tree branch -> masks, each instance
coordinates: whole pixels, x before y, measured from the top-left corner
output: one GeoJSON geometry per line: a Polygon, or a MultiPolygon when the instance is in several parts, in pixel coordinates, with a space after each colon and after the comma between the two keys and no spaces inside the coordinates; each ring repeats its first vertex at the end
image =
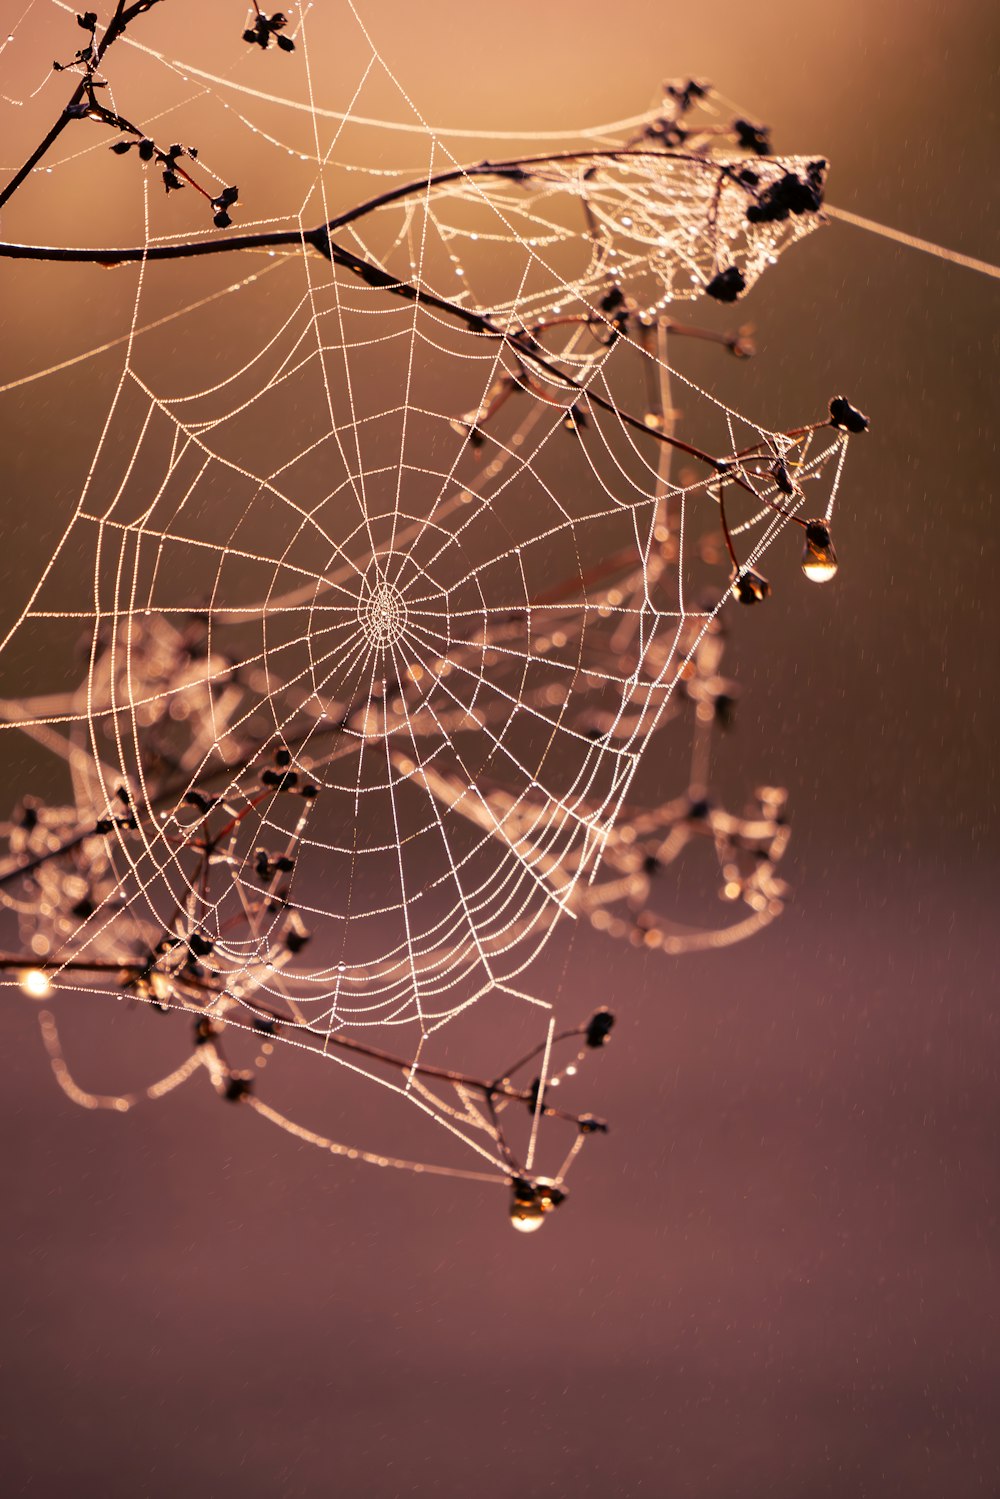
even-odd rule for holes
{"type": "Polygon", "coordinates": [[[69,123],[78,118],[77,109],[87,95],[94,74],[108,50],[125,32],[129,24],[138,15],[151,9],[160,0],[137,0],[129,7],[124,0],[118,0],[115,12],[100,42],[92,51],[91,57],[79,82],[63,111],[46,135],[0,193],[0,209],[2,209],[59,137],[69,123]]]}

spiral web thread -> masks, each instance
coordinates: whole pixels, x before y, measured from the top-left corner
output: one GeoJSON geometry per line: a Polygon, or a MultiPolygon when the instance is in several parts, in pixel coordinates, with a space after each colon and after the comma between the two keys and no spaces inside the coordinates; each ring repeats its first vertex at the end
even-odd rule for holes
{"type": "MultiPolygon", "coordinates": [[[[195,1017],[195,1049],[178,1067],[138,1094],[88,1093],[67,1070],[53,1012],[42,1012],[42,1032],[62,1088],[81,1105],[125,1110],[206,1070],[217,1088],[302,1139],[354,1159],[506,1182],[535,1172],[543,1122],[570,1126],[548,1169],[557,1189],[596,1120],[554,1109],[555,1090],[607,1034],[599,1023],[562,1030],[552,993],[535,994],[527,973],[564,917],[669,953],[742,939],[781,911],[777,865],[787,841],[781,792],[764,787],[745,816],[707,802],[709,740],[732,693],[721,669],[728,561],[717,540],[721,474],[660,439],[682,433],[727,462],[728,534],[749,571],[798,511],[831,517],[848,439],[829,425],[778,434],[747,420],[672,367],[668,307],[696,298],[729,267],[747,287],[820,217],[811,211],[748,223],[746,207],[789,176],[817,181],[825,163],[736,153],[703,101],[672,97],[650,115],[575,137],[513,167],[461,170],[444,134],[427,127],[351,5],[345,9],[368,51],[347,110],[323,109],[310,17],[291,12],[295,67],[309,102],[276,100],[313,138],[289,144],[245,117],[260,89],[202,72],[128,38],[125,44],[198,88],[202,106],[237,114],[254,149],[295,156],[304,174],[299,247],[163,316],[146,314],[158,267],[148,255],[175,232],[151,173],[140,176],[146,257],[129,276],[135,302],[130,332],[68,362],[118,361],[119,378],[71,521],[5,643],[49,661],[86,642],[84,681],[7,700],[3,721],[65,759],[73,797],[63,808],[22,803],[7,827],[11,859],[1,893],[40,972],[26,976],[37,995],[110,993],[195,1017]],[[360,1149],[298,1124],[263,1099],[253,1080],[280,1044],[306,1050],[393,1090],[452,1137],[445,1165],[360,1149]],[[708,933],[669,923],[650,896],[657,872],[699,837],[714,847],[737,919],[708,933]],[[537,1076],[507,1068],[497,1091],[437,1064],[444,1032],[486,1005],[502,1054],[530,1020],[536,1036],[522,1060],[537,1076]],[[690,786],[670,801],[635,795],[636,769],[653,732],[694,720],[690,786]],[[384,202],[346,220],[336,237],[355,267],[308,238],[368,173],[384,202]],[[350,151],[374,131],[406,142],[407,171],[371,166],[350,151]],[[212,351],[204,370],[165,357],[162,330],[212,351]],[[397,89],[402,126],[365,116],[367,89],[397,89]],[[684,117],[685,149],[671,149],[672,122],[684,117]],[[521,1138],[504,1122],[518,1108],[521,1138]]],[[[59,164],[108,148],[106,133],[59,164]]]]}

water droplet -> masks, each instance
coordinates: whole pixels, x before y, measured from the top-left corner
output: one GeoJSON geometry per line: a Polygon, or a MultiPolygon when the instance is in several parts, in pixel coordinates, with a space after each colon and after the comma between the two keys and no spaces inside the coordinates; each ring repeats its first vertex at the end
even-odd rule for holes
{"type": "Polygon", "coordinates": [[[814,519],[806,523],[804,545],[801,564],[804,575],[811,581],[819,583],[826,582],[833,578],[838,569],[838,560],[832,543],[829,526],[823,519],[814,519]]]}
{"type": "Polygon", "coordinates": [[[769,595],[771,591],[769,582],[760,574],[750,569],[748,569],[732,580],[732,593],[742,604],[750,605],[764,601],[769,595]]]}
{"type": "Polygon", "coordinates": [[[20,987],[25,994],[32,998],[41,1000],[47,997],[51,991],[51,985],[45,972],[39,969],[29,969],[22,973],[20,981],[20,987]]]}
{"type": "Polygon", "coordinates": [[[517,1178],[513,1183],[513,1194],[509,1214],[513,1226],[518,1232],[532,1233],[541,1227],[545,1219],[565,1198],[565,1192],[543,1177],[533,1181],[526,1178],[517,1178]]]}

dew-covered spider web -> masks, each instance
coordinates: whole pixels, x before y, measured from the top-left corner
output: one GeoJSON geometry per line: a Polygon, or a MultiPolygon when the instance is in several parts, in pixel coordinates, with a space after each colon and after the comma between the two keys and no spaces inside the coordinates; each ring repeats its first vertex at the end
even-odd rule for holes
{"type": "MultiPolygon", "coordinates": [[[[114,237],[96,216],[72,227],[120,285],[128,326],[107,338],[80,313],[81,351],[50,369],[9,372],[2,397],[86,379],[106,392],[65,527],[9,617],[3,722],[64,766],[64,800],[22,797],[11,817],[1,889],[25,957],[7,971],[45,1003],[42,1030],[62,1087],[85,1106],[126,1109],[206,1071],[220,1093],[337,1155],[511,1183],[528,1222],[560,1200],[569,1164],[602,1121],[577,1109],[575,1072],[611,1028],[534,978],[539,954],[579,922],[668,954],[742,939],[779,914],[784,888],[776,872],[787,838],[781,791],[764,786],[736,813],[708,798],[710,742],[731,709],[734,688],[721,672],[725,617],[766,594],[760,559],[790,526],[818,578],[836,567],[828,531],[850,433],[864,420],[844,400],[783,433],[747,418],[683,373],[685,336],[713,338],[721,359],[750,353],[749,334],[684,328],[674,319],[738,297],[821,219],[825,161],[769,155],[766,139],[696,85],[674,85],[648,115],[558,139],[462,137],[429,126],[352,6],[336,6],[336,26],[356,69],[331,99],[322,8],[273,17],[213,17],[197,57],[179,54],[183,37],[140,15],[101,64],[66,64],[97,100],[30,181],[38,194],[78,173],[120,195],[114,237]],[[186,1017],[195,1034],[164,1077],[133,1092],[92,1093],[69,1070],[57,1027],[72,1004],[100,1025],[99,994],[186,1017]],[[401,1104],[400,1147],[368,1149],[343,1116],[329,1135],[268,1098],[270,1077],[305,1050],[331,1074],[376,1082],[401,1104]],[[733,918],[720,926],[673,920],[656,898],[656,881],[692,841],[711,849],[733,918]],[[670,734],[691,746],[683,785],[638,777],[670,734]],[[192,254],[235,235],[254,239],[228,253],[192,254]]],[[[40,78],[33,109],[67,87],[59,73],[40,78]]],[[[72,12],[44,10],[47,35],[72,27],[72,12]]]]}

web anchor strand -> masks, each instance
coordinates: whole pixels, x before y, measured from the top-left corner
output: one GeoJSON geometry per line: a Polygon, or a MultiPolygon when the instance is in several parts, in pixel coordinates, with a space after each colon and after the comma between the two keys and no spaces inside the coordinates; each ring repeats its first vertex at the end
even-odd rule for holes
{"type": "Polygon", "coordinates": [[[1000,266],[962,253],[892,228],[849,211],[825,204],[824,211],[828,216],[907,247],[995,279],[1000,279],[1000,266]]]}

